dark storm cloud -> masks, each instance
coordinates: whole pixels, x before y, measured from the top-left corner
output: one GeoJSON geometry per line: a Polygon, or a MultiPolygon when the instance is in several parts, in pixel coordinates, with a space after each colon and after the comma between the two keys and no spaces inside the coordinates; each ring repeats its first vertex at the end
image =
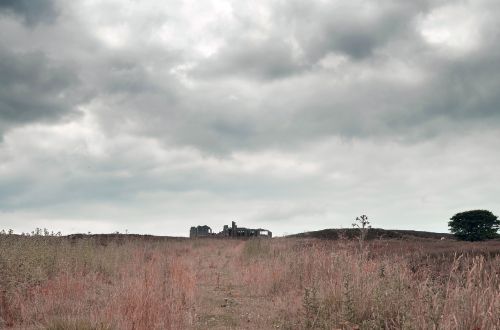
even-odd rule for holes
{"type": "Polygon", "coordinates": [[[11,126],[41,121],[55,120],[74,111],[75,101],[81,98],[81,95],[75,95],[76,91],[74,89],[78,84],[78,79],[74,72],[68,68],[58,65],[50,60],[42,52],[32,53],[13,53],[4,49],[0,49],[0,93],[0,133],[11,126]]]}
{"type": "Polygon", "coordinates": [[[0,16],[2,13],[13,14],[22,18],[25,23],[29,25],[34,25],[40,23],[51,23],[55,21],[58,13],[52,0],[0,0],[0,16]]]}

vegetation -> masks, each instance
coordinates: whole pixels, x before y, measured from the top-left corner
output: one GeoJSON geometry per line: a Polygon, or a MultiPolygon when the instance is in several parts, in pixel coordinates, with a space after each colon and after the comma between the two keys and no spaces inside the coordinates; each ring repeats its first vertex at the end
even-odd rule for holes
{"type": "Polygon", "coordinates": [[[303,238],[282,238],[266,240],[196,239],[158,239],[113,235],[102,237],[85,235],[76,237],[0,235],[0,328],[93,329],[214,329],[229,328],[262,329],[500,329],[500,241],[476,243],[434,239],[416,240],[367,240],[362,249],[356,240],[323,240],[303,238]]]}
{"type": "Polygon", "coordinates": [[[500,226],[500,220],[488,210],[473,210],[465,212],[458,213],[451,218],[449,222],[450,231],[459,239],[470,241],[480,241],[497,237],[497,231],[500,226]]]}
{"type": "Polygon", "coordinates": [[[361,215],[354,220],[356,221],[352,224],[353,228],[358,228],[360,231],[359,241],[360,243],[360,247],[363,248],[369,229],[371,229],[370,222],[368,221],[368,217],[365,215],[361,215]]]}
{"type": "Polygon", "coordinates": [[[63,329],[149,329],[171,328],[182,329],[192,315],[189,307],[193,305],[195,283],[193,267],[189,261],[179,256],[186,246],[178,241],[151,242],[138,240],[100,241],[93,239],[72,239],[54,236],[36,236],[0,235],[0,327],[63,329]]]}

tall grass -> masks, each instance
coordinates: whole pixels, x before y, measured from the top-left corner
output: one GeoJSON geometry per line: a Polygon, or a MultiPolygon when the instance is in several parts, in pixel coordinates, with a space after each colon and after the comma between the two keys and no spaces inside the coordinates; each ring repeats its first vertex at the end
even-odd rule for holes
{"type": "Polygon", "coordinates": [[[325,241],[309,239],[282,239],[241,241],[212,239],[175,241],[171,240],[67,238],[55,237],[0,235],[0,328],[93,329],[175,329],[206,328],[206,320],[229,320],[234,328],[332,329],[500,329],[500,242],[472,243],[430,241],[399,241],[383,240],[367,242],[362,249],[356,241],[325,241]]]}
{"type": "Polygon", "coordinates": [[[254,294],[273,299],[283,328],[303,328],[326,329],[338,328],[383,329],[500,329],[500,250],[496,253],[444,254],[439,267],[430,263],[425,251],[409,254],[386,248],[383,253],[374,254],[370,249],[376,250],[375,245],[360,251],[353,242],[330,244],[315,241],[293,240],[273,241],[271,252],[261,254],[261,258],[243,258],[241,267],[246,270],[241,279],[253,289],[254,294]]]}
{"type": "Polygon", "coordinates": [[[112,241],[102,244],[92,239],[69,240],[65,238],[47,237],[21,237],[1,235],[0,243],[0,327],[19,327],[23,328],[42,327],[53,329],[184,329],[192,322],[191,308],[194,300],[195,280],[192,265],[188,258],[182,257],[187,251],[181,242],[147,243],[136,241],[116,242],[112,241]]]}

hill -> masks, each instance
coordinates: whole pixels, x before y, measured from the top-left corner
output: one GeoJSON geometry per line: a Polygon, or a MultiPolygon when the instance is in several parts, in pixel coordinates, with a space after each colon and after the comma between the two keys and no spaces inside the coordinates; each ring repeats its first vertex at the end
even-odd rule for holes
{"type": "MultiPolygon", "coordinates": [[[[380,239],[440,239],[444,237],[447,239],[453,239],[453,235],[448,233],[439,233],[422,231],[406,230],[389,230],[377,228],[373,228],[368,231],[367,240],[380,239]]],[[[288,237],[313,238],[336,240],[341,238],[354,239],[359,237],[359,229],[353,228],[346,229],[326,229],[301,233],[287,236],[288,237]]]]}

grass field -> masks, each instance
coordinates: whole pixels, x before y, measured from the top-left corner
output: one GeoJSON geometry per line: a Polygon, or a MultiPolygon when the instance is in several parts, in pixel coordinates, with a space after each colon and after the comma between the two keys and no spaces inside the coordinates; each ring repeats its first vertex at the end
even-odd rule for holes
{"type": "Polygon", "coordinates": [[[138,237],[79,238],[0,235],[0,328],[43,329],[383,329],[500,329],[500,241],[472,243],[430,239],[400,240],[371,240],[361,249],[356,240],[322,240],[307,238],[279,238],[270,240],[174,239],[145,239],[138,237]]]}

